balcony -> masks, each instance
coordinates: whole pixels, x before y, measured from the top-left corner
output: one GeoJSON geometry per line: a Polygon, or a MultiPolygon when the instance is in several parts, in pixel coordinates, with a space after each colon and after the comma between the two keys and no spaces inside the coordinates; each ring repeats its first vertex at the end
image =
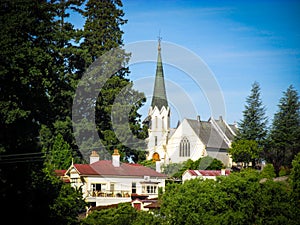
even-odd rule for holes
{"type": "Polygon", "coordinates": [[[96,190],[94,191],[88,191],[87,196],[88,197],[106,197],[123,198],[129,198],[131,197],[131,193],[129,191],[123,190],[103,191],[105,190],[96,190]]]}
{"type": "Polygon", "coordinates": [[[131,202],[131,194],[129,191],[119,190],[116,190],[112,191],[90,191],[87,193],[86,200],[88,202],[95,203],[96,206],[102,206],[116,204],[128,202],[131,202]]]}

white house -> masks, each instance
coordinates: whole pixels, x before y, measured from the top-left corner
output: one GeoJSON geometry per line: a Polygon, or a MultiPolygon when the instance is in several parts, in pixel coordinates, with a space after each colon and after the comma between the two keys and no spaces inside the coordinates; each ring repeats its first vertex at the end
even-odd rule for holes
{"type": "Polygon", "coordinates": [[[153,199],[158,197],[158,189],[161,188],[164,190],[167,176],[152,169],[138,164],[124,163],[120,162],[120,156],[117,149],[115,150],[111,160],[99,160],[99,156],[94,150],[90,157],[90,164],[72,164],[64,174],[65,179],[70,181],[72,187],[81,189],[83,196],[87,202],[91,203],[92,206],[98,206],[111,205],[126,202],[131,202],[133,195],[136,199],[139,195],[144,198],[153,199]]]}
{"type": "Polygon", "coordinates": [[[230,170],[220,169],[222,170],[186,170],[182,175],[182,182],[186,182],[185,181],[198,178],[199,179],[203,179],[203,180],[207,179],[211,179],[216,180],[216,177],[219,176],[227,176],[230,174],[230,170]]]}
{"type": "Polygon", "coordinates": [[[160,159],[162,164],[179,163],[189,159],[196,160],[201,157],[208,156],[221,160],[226,167],[232,167],[232,160],[226,149],[230,148],[230,147],[237,130],[236,124],[228,124],[221,116],[217,119],[213,118],[209,118],[208,121],[204,121],[200,120],[200,116],[195,116],[195,119],[183,119],[176,128],[170,128],[170,110],[168,103],[165,86],[162,60],[161,55],[161,49],[160,42],[159,40],[158,49],[158,55],[154,87],[152,100],[148,115],[144,122],[148,125],[147,152],[148,152],[147,159],[160,159]]]}

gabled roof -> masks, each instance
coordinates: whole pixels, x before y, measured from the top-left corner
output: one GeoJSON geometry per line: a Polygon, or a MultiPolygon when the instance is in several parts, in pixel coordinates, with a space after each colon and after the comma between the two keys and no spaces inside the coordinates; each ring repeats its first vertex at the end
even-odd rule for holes
{"type": "MultiPolygon", "coordinates": [[[[221,170],[188,170],[189,173],[193,176],[220,176],[221,174],[221,170]]],[[[225,170],[225,175],[229,175],[230,174],[230,170],[225,170]]]]}
{"type": "Polygon", "coordinates": [[[187,121],[194,131],[198,136],[203,143],[205,145],[209,148],[224,149],[228,149],[229,147],[227,143],[226,143],[224,139],[221,135],[215,128],[211,123],[212,122],[194,120],[190,119],[187,119],[187,121]]]}
{"type": "Polygon", "coordinates": [[[143,166],[139,164],[121,163],[120,162],[120,167],[114,167],[111,160],[101,160],[91,164],[74,164],[74,168],[77,170],[80,175],[93,175],[110,176],[108,175],[115,176],[136,176],[141,177],[139,176],[161,177],[167,177],[167,175],[160,173],[159,173],[152,169],[148,167],[143,166]]]}
{"type": "Polygon", "coordinates": [[[237,128],[233,125],[227,125],[227,124],[224,120],[220,119],[219,120],[215,120],[215,121],[217,124],[222,130],[229,140],[233,141],[234,140],[234,136],[236,136],[233,134],[237,132],[237,128]],[[233,131],[234,133],[231,132],[233,131]]]}
{"type": "Polygon", "coordinates": [[[80,175],[98,175],[98,173],[89,165],[91,164],[74,164],[75,169],[79,172],[80,175]]]}
{"type": "Polygon", "coordinates": [[[63,182],[67,183],[71,183],[70,182],[69,178],[65,176],[65,175],[67,171],[68,170],[54,170],[55,175],[61,178],[63,182]]]}
{"type": "Polygon", "coordinates": [[[58,176],[64,176],[67,170],[54,170],[54,171],[57,177],[58,176]]]}

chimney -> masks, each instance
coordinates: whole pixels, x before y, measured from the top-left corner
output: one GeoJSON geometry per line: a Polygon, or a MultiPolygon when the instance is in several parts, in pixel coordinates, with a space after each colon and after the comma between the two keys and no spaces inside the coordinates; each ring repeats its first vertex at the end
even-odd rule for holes
{"type": "Polygon", "coordinates": [[[225,169],[221,169],[221,175],[224,176],[227,174],[225,172],[227,171],[225,169]]]}
{"type": "Polygon", "coordinates": [[[120,165],[120,155],[117,149],[114,149],[114,152],[112,156],[112,163],[114,167],[119,167],[120,165]]]}
{"type": "Polygon", "coordinates": [[[157,160],[155,161],[156,165],[156,172],[159,172],[160,174],[161,170],[161,161],[159,160],[157,160]]]}
{"type": "Polygon", "coordinates": [[[94,150],[93,150],[90,156],[90,164],[94,163],[95,162],[99,161],[99,154],[94,150]]]}

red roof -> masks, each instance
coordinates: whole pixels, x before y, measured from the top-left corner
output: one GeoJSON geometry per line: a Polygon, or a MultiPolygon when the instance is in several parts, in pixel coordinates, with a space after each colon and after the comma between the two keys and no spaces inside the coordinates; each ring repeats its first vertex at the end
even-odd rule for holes
{"type": "Polygon", "coordinates": [[[66,171],[67,170],[54,170],[55,174],[58,176],[64,176],[66,171]]]}
{"type": "Polygon", "coordinates": [[[102,175],[123,176],[140,176],[161,177],[167,177],[167,175],[160,173],[159,173],[152,169],[138,164],[122,163],[120,163],[120,167],[114,167],[111,160],[102,160],[89,164],[74,164],[74,167],[78,170],[81,175],[102,175]]]}
{"type": "Polygon", "coordinates": [[[98,173],[89,165],[91,164],[74,164],[74,166],[78,171],[81,175],[98,175],[98,173]]]}
{"type": "Polygon", "coordinates": [[[62,180],[66,183],[70,183],[70,179],[69,181],[68,177],[65,177],[65,174],[67,170],[54,170],[54,171],[56,175],[57,176],[61,177],[62,180]]]}
{"type": "MultiPolygon", "coordinates": [[[[199,176],[201,174],[203,176],[220,176],[221,174],[221,170],[189,170],[189,173],[193,176],[199,176]]],[[[230,170],[225,170],[225,175],[229,175],[230,174],[230,170]]]]}

